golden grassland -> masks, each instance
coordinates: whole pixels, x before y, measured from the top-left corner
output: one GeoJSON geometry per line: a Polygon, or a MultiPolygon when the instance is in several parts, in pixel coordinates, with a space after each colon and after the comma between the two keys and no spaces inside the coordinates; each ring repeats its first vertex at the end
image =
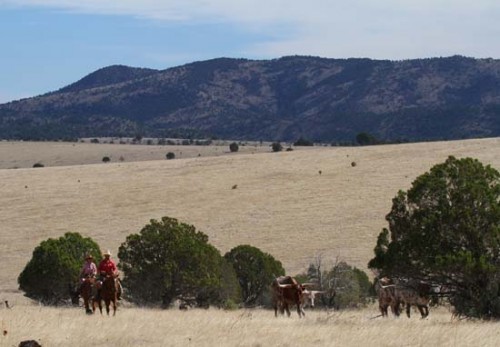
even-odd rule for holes
{"type": "Polygon", "coordinates": [[[223,253],[240,244],[251,244],[275,256],[292,275],[302,271],[320,254],[326,263],[339,259],[365,270],[381,228],[386,226],[385,217],[398,190],[409,188],[413,180],[450,155],[476,158],[500,171],[500,138],[362,147],[325,147],[303,148],[290,152],[272,153],[264,146],[259,150],[246,149],[237,153],[228,153],[227,147],[189,146],[181,151],[205,151],[199,158],[197,152],[188,158],[165,160],[166,146],[158,146],[158,157],[150,157],[156,146],[88,144],[0,142],[0,238],[0,301],[9,300],[12,310],[0,307],[0,321],[7,334],[0,341],[1,346],[16,345],[21,339],[33,337],[46,342],[44,346],[82,345],[115,346],[177,346],[181,345],[232,346],[350,345],[407,346],[431,345],[460,346],[495,346],[499,340],[497,323],[450,322],[450,314],[445,310],[431,311],[430,319],[420,320],[416,314],[410,319],[368,319],[378,314],[376,306],[363,310],[328,313],[324,311],[310,312],[306,319],[275,319],[271,311],[259,310],[226,312],[217,310],[183,312],[121,307],[115,318],[85,316],[82,309],[39,307],[23,297],[17,289],[17,277],[30,258],[33,250],[41,241],[72,231],[94,238],[103,249],[109,249],[115,254],[127,235],[137,232],[152,219],[169,216],[194,225],[209,236],[211,242],[223,253]],[[112,156],[112,163],[104,164],[101,160],[104,155],[112,156]],[[45,164],[44,168],[30,168],[38,160],[45,164]],[[115,159],[120,156],[126,157],[122,163],[115,159]]]}
{"type": "Polygon", "coordinates": [[[498,346],[500,331],[498,323],[473,321],[451,321],[450,313],[443,308],[431,311],[431,315],[424,321],[415,312],[411,318],[375,318],[376,307],[353,311],[307,311],[307,316],[300,320],[294,311],[291,318],[274,316],[274,312],[260,309],[225,311],[215,309],[182,311],[133,308],[120,308],[115,317],[103,315],[86,316],[80,308],[52,308],[32,306],[22,306],[7,310],[0,310],[1,329],[7,334],[0,337],[0,346],[17,346],[21,340],[36,339],[43,347],[72,346],[196,346],[398,346],[498,346]]]}

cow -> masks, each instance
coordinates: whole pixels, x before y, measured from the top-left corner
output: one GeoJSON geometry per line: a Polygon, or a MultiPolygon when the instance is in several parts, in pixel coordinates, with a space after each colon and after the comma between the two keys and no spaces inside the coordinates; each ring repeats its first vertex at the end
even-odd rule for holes
{"type": "Polygon", "coordinates": [[[383,317],[388,317],[388,307],[390,306],[394,315],[398,317],[403,306],[405,306],[408,318],[410,318],[411,306],[413,305],[417,307],[420,313],[422,318],[426,318],[429,314],[429,309],[431,286],[424,282],[411,280],[395,280],[384,277],[378,280],[375,285],[379,301],[379,307],[383,317]]]}
{"type": "Polygon", "coordinates": [[[307,300],[312,308],[314,306],[314,301],[317,294],[324,293],[320,291],[310,290],[307,288],[312,284],[301,284],[294,278],[290,276],[281,276],[274,279],[271,285],[272,299],[276,318],[279,309],[282,315],[286,311],[289,317],[291,314],[289,308],[291,306],[296,305],[299,317],[305,316],[304,305],[307,300]]]}
{"type": "Polygon", "coordinates": [[[311,290],[307,289],[308,284],[303,284],[302,286],[305,288],[303,292],[304,293],[305,301],[304,306],[309,305],[307,306],[314,307],[315,305],[315,299],[318,294],[322,294],[326,292],[325,291],[311,290]]]}
{"type": "Polygon", "coordinates": [[[399,310],[400,303],[396,291],[396,285],[390,278],[384,277],[377,280],[375,284],[375,289],[378,295],[379,307],[382,317],[388,317],[388,308],[390,307],[393,314],[398,318],[400,313],[399,310]]]}
{"type": "Polygon", "coordinates": [[[408,280],[409,281],[401,282],[396,285],[396,294],[398,298],[398,311],[399,309],[399,304],[404,304],[406,307],[406,313],[408,318],[410,318],[411,305],[417,306],[422,318],[426,318],[429,314],[429,306],[431,299],[431,286],[425,282],[408,280]]]}

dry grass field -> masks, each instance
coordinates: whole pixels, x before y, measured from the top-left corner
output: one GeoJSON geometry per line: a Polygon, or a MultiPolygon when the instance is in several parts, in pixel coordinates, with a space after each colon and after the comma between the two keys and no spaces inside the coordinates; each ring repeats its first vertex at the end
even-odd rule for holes
{"type": "Polygon", "coordinates": [[[99,316],[86,316],[81,310],[65,308],[41,308],[34,306],[23,306],[8,312],[0,310],[2,331],[7,331],[6,336],[0,336],[0,346],[13,347],[23,340],[36,339],[43,347],[117,346],[121,347],[158,346],[246,346],[250,347],[269,346],[434,346],[444,347],[498,346],[500,331],[498,323],[484,322],[450,321],[450,314],[444,309],[434,310],[428,319],[422,320],[417,317],[394,319],[372,319],[375,308],[353,311],[328,312],[324,311],[308,311],[306,318],[298,319],[296,313],[290,318],[281,317],[275,318],[273,312],[259,309],[249,310],[225,311],[212,309],[187,311],[129,308],[119,311],[115,317],[99,316]]]}
{"type": "Polygon", "coordinates": [[[364,269],[372,255],[377,235],[386,224],[384,217],[390,211],[391,201],[399,189],[408,189],[415,178],[451,155],[458,157],[474,157],[500,171],[500,138],[363,147],[318,147],[271,154],[268,147],[240,148],[240,152],[230,154],[227,147],[188,146],[182,148],[183,159],[165,160],[166,147],[93,144],[0,142],[0,250],[2,266],[0,273],[0,301],[7,300],[15,307],[11,310],[0,309],[0,323],[10,332],[0,342],[1,346],[10,346],[31,334],[46,342],[45,346],[65,346],[69,339],[77,342],[72,346],[84,346],[89,337],[100,346],[155,346],[182,345],[233,346],[304,345],[361,345],[398,346],[442,345],[455,346],[492,346],[499,341],[498,324],[462,322],[451,324],[449,312],[432,313],[429,319],[371,320],[367,318],[377,314],[376,307],[356,312],[334,313],[314,312],[305,319],[275,319],[270,311],[247,311],[225,312],[216,310],[181,312],[121,308],[115,318],[87,317],[78,309],[40,308],[32,304],[17,291],[17,277],[29,259],[34,248],[43,240],[71,231],[94,238],[103,249],[110,249],[115,254],[127,235],[138,232],[151,219],[169,216],[194,225],[209,236],[211,242],[223,253],[240,244],[252,244],[280,259],[289,275],[304,271],[314,257],[321,255],[327,263],[337,258],[364,269]],[[104,154],[112,157],[112,163],[102,164],[104,154]],[[184,154],[190,151],[205,151],[201,156],[184,154]],[[46,164],[44,168],[31,168],[34,162],[46,164]],[[121,155],[126,159],[122,163],[117,160],[121,155]]]}

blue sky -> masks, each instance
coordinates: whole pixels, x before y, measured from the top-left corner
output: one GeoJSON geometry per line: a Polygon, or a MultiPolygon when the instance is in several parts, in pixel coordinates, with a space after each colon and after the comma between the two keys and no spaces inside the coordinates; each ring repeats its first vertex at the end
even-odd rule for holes
{"type": "Polygon", "coordinates": [[[61,88],[100,68],[113,64],[162,69],[196,61],[220,57],[268,59],[289,55],[311,55],[332,58],[361,57],[392,60],[442,56],[458,54],[480,58],[500,58],[500,0],[346,0],[190,0],[0,0],[0,103],[41,94],[61,88]]]}

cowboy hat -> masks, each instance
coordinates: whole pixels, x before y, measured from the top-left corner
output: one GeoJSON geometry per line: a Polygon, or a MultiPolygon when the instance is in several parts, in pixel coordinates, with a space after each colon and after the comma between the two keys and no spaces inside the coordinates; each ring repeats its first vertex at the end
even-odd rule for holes
{"type": "Polygon", "coordinates": [[[102,254],[105,256],[111,256],[111,254],[110,250],[108,250],[102,254]]]}

